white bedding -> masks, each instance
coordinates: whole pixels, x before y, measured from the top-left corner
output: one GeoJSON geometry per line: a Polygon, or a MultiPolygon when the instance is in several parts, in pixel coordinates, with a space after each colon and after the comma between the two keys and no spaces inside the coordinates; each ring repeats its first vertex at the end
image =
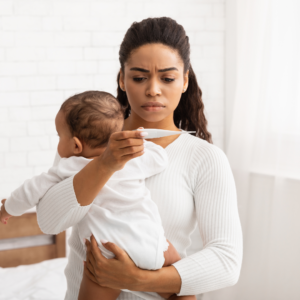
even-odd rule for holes
{"type": "Polygon", "coordinates": [[[64,270],[67,263],[67,258],[60,258],[49,260],[39,263],[30,265],[24,265],[12,268],[0,268],[0,300],[63,300],[66,292],[66,280],[64,274],[64,270]]]}

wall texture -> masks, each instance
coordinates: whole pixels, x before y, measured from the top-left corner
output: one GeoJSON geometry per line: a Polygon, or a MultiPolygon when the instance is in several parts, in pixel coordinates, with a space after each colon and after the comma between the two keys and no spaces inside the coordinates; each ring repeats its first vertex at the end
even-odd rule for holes
{"type": "Polygon", "coordinates": [[[26,179],[47,170],[53,162],[57,141],[54,119],[62,101],[75,93],[90,89],[104,90],[115,94],[116,86],[116,77],[119,66],[118,61],[118,48],[127,29],[132,22],[155,16],[171,16],[185,27],[191,43],[191,61],[202,89],[209,126],[215,144],[223,149],[224,107],[224,68],[225,0],[194,0],[178,1],[174,0],[156,1],[107,1],[75,0],[71,1],[45,0],[34,1],[0,0],[0,171],[0,198],[6,197],[26,179]]]}

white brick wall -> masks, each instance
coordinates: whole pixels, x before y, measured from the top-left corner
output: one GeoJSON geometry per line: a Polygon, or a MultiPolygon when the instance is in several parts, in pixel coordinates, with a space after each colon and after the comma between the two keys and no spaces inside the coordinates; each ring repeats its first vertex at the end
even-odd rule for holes
{"type": "Polygon", "coordinates": [[[50,167],[54,158],[57,140],[54,124],[54,118],[62,101],[73,94],[90,89],[105,90],[114,94],[116,89],[116,77],[119,66],[118,61],[119,46],[126,31],[132,22],[155,16],[171,16],[184,26],[191,41],[191,60],[202,90],[210,130],[216,145],[223,148],[224,98],[224,74],[225,0],[187,0],[183,1],[171,0],[159,1],[113,0],[107,1],[97,0],[36,0],[0,0],[0,171],[0,199],[5,197],[27,178],[46,170],[50,167]]]}

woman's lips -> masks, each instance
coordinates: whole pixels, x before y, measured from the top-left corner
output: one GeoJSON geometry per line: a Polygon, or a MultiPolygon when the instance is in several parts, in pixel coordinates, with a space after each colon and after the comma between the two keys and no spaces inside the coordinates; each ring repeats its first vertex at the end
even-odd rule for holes
{"type": "Polygon", "coordinates": [[[142,106],[143,109],[147,111],[159,111],[165,108],[164,106],[142,106]]]}

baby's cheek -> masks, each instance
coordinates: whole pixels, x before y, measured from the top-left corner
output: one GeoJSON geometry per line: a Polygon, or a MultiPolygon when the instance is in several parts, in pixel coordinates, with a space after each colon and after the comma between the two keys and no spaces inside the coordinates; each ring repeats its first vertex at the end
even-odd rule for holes
{"type": "Polygon", "coordinates": [[[59,141],[57,148],[58,153],[60,156],[61,158],[62,156],[62,154],[60,142],[59,141]]]}
{"type": "Polygon", "coordinates": [[[66,157],[65,149],[64,145],[61,141],[60,139],[58,145],[57,149],[58,153],[60,156],[61,157],[66,157]]]}

